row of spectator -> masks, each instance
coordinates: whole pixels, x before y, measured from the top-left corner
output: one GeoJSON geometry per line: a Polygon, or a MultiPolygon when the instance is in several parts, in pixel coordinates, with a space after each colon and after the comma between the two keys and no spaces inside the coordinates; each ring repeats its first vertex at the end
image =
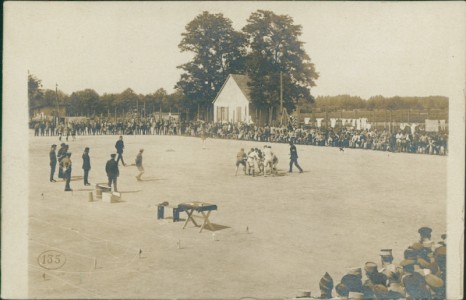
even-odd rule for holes
{"type": "Polygon", "coordinates": [[[278,143],[287,143],[293,140],[295,144],[347,148],[357,148],[384,151],[414,153],[444,155],[448,154],[448,134],[444,132],[427,132],[418,129],[413,133],[409,127],[393,132],[386,130],[359,130],[342,127],[337,129],[294,127],[290,125],[281,127],[259,126],[254,124],[238,123],[206,123],[201,121],[193,122],[181,122],[175,119],[157,120],[153,119],[108,121],[98,121],[88,120],[56,125],[52,122],[36,122],[31,125],[36,136],[60,135],[64,136],[89,135],[175,135],[200,136],[201,132],[208,137],[215,138],[245,140],[261,142],[278,143]]]}

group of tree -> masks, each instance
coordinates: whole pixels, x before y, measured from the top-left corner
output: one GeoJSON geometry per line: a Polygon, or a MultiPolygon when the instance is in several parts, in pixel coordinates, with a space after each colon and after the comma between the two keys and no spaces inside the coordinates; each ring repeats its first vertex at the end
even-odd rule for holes
{"type": "Polygon", "coordinates": [[[399,110],[403,109],[422,110],[434,109],[435,110],[448,110],[449,101],[447,97],[441,96],[413,97],[403,97],[397,96],[393,97],[375,96],[365,99],[358,96],[344,95],[339,95],[335,96],[317,96],[314,104],[304,103],[300,103],[300,107],[302,111],[311,111],[314,109],[331,111],[338,110],[399,110]]]}
{"type": "Polygon", "coordinates": [[[184,109],[183,102],[184,95],[179,90],[169,95],[162,87],[153,93],[145,95],[141,94],[136,94],[133,90],[129,88],[118,94],[107,94],[99,95],[94,89],[87,89],[73,92],[70,96],[59,90],[42,89],[42,81],[35,76],[29,73],[28,78],[28,96],[30,113],[31,117],[34,109],[46,106],[51,107],[66,105],[66,112],[68,116],[85,116],[116,115],[120,116],[128,112],[136,110],[142,115],[148,115],[158,111],[169,112],[177,112],[184,109]]]}
{"type": "Polygon", "coordinates": [[[293,19],[287,15],[278,15],[273,12],[264,10],[258,10],[250,15],[241,31],[236,31],[232,25],[232,21],[220,13],[212,14],[206,11],[196,17],[186,25],[179,47],[182,52],[191,52],[195,55],[192,60],[178,67],[184,71],[176,86],[185,94],[187,105],[193,108],[199,105],[204,111],[210,106],[229,74],[249,74],[250,82],[251,98],[255,106],[261,108],[276,108],[280,106],[281,86],[283,91],[283,106],[291,112],[299,101],[312,102],[313,98],[310,90],[318,76],[313,63],[303,47],[303,42],[298,39],[302,33],[302,26],[294,24],[293,19]]]}

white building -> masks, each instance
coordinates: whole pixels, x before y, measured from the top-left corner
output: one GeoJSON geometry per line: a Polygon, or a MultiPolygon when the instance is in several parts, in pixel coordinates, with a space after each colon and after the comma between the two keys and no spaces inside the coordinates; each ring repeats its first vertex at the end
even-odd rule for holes
{"type": "Polygon", "coordinates": [[[247,75],[230,74],[213,102],[214,122],[251,122],[250,109],[250,105],[251,101],[250,96],[250,90],[247,83],[248,83],[249,79],[247,75]]]}

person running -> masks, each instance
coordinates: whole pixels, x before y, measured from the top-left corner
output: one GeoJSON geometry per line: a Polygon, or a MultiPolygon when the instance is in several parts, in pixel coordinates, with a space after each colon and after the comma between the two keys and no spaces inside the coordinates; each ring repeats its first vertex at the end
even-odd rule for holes
{"type": "Polygon", "coordinates": [[[240,164],[243,165],[243,169],[245,176],[246,174],[246,164],[247,156],[245,152],[244,153],[244,148],[241,148],[239,152],[237,154],[236,168],[235,177],[237,174],[237,172],[240,164]]]}
{"type": "Polygon", "coordinates": [[[72,191],[71,187],[70,189],[70,184],[72,168],[71,156],[71,152],[67,152],[65,158],[64,157],[61,163],[64,171],[64,178],[66,181],[65,187],[65,191],[72,191]]]}
{"type": "Polygon", "coordinates": [[[50,168],[51,166],[50,175],[50,182],[56,182],[56,180],[54,180],[54,176],[57,162],[57,156],[55,151],[57,145],[55,144],[54,143],[51,147],[50,154],[49,152],[50,160],[50,168]]]}
{"type": "Polygon", "coordinates": [[[116,162],[118,164],[120,160],[120,158],[123,165],[123,166],[127,166],[126,165],[124,162],[123,155],[122,157],[124,146],[123,138],[124,137],[120,136],[118,141],[116,142],[115,147],[117,151],[118,155],[116,162]]]}
{"type": "Polygon", "coordinates": [[[82,169],[83,167],[84,173],[84,185],[86,186],[90,186],[90,184],[88,181],[88,177],[91,166],[89,154],[89,147],[86,147],[82,156],[83,162],[82,169]]]}
{"type": "Polygon", "coordinates": [[[297,150],[295,144],[294,146],[293,141],[291,141],[289,142],[290,148],[290,166],[289,173],[292,173],[293,164],[298,168],[300,173],[304,172],[303,171],[301,167],[299,165],[297,160],[298,158],[297,150]]]}
{"type": "Polygon", "coordinates": [[[105,169],[107,174],[108,180],[108,185],[111,189],[113,183],[115,192],[118,192],[117,185],[117,178],[119,175],[118,161],[115,161],[116,154],[111,154],[111,159],[107,161],[105,169]]]}
{"type": "Polygon", "coordinates": [[[138,169],[139,173],[136,177],[137,180],[140,181],[141,181],[141,177],[144,173],[144,168],[142,164],[142,160],[143,160],[142,154],[144,151],[144,149],[140,149],[140,150],[136,158],[136,166],[138,169]]]}

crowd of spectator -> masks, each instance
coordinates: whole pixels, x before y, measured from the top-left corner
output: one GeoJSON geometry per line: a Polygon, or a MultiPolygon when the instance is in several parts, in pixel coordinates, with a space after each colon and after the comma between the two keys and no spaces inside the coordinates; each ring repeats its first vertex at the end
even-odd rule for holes
{"type": "Polygon", "coordinates": [[[174,119],[161,119],[147,118],[138,120],[133,119],[113,121],[109,120],[85,120],[56,125],[52,122],[45,121],[31,122],[31,126],[34,130],[34,135],[38,136],[59,135],[63,136],[76,135],[171,135],[200,136],[202,131],[210,138],[232,139],[274,143],[287,143],[293,140],[295,144],[347,148],[354,148],[384,151],[444,155],[448,154],[448,132],[427,132],[417,127],[413,133],[410,127],[390,131],[386,129],[359,130],[345,127],[333,128],[312,128],[304,126],[291,126],[291,123],[286,126],[259,126],[254,124],[240,123],[220,123],[196,121],[187,122],[174,119]]]}
{"type": "MultiPolygon", "coordinates": [[[[403,258],[399,263],[395,265],[392,249],[382,249],[380,255],[381,259],[380,265],[374,262],[366,262],[363,268],[352,268],[342,277],[340,283],[335,285],[332,277],[327,273],[320,279],[319,286],[321,295],[314,298],[321,299],[437,299],[446,299],[446,255],[447,251],[446,240],[446,234],[441,235],[442,241],[435,243],[431,240],[432,229],[428,227],[423,227],[418,230],[421,239],[414,243],[404,251],[403,258]]],[[[311,298],[310,292],[307,291],[295,298],[311,298]]]]}

